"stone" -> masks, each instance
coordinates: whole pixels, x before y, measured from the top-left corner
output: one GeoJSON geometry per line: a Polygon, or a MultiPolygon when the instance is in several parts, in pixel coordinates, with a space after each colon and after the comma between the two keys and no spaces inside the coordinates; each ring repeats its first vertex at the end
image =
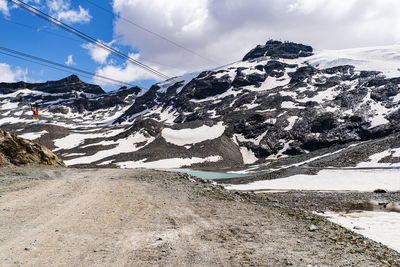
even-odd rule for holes
{"type": "Polygon", "coordinates": [[[0,166],[4,166],[11,165],[19,166],[31,164],[34,165],[44,165],[61,166],[66,167],[62,160],[59,159],[58,156],[51,152],[50,150],[43,146],[26,139],[20,138],[16,136],[10,134],[4,130],[0,129],[0,159],[4,159],[0,162],[0,166]]]}
{"type": "Polygon", "coordinates": [[[316,226],[313,224],[312,223],[309,227],[309,231],[312,232],[316,231],[318,229],[317,226],[316,226]]]}

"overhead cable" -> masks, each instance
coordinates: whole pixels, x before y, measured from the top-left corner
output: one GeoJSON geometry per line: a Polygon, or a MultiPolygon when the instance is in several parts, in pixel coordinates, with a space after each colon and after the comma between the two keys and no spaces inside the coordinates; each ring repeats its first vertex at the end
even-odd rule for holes
{"type": "MultiPolygon", "coordinates": [[[[110,81],[114,83],[115,84],[128,85],[126,86],[134,87],[135,85],[125,82],[117,80],[101,75],[93,73],[80,69],[62,64],[38,57],[21,52],[15,50],[0,46],[0,50],[7,52],[7,53],[1,53],[3,54],[10,55],[8,53],[10,53],[14,55],[22,56],[23,58],[18,57],[18,58],[29,61],[29,62],[38,63],[25,59],[27,58],[31,59],[48,64],[67,69],[77,72],[83,73],[88,75],[100,78],[104,80],[110,81]]],[[[46,65],[44,66],[51,67],[47,65],[46,65]]],[[[57,68],[55,68],[59,70],[61,69],[57,68]]]]}
{"type": "MultiPolygon", "coordinates": [[[[209,62],[218,66],[220,65],[220,64],[188,48],[164,36],[141,25],[130,20],[120,15],[119,14],[119,18],[124,21],[134,26],[139,29],[155,36],[175,46],[201,58],[209,62]]],[[[89,0],[86,0],[86,1],[100,9],[106,12],[114,15],[114,13],[106,8],[105,8],[94,2],[89,0]]]]}
{"type": "Polygon", "coordinates": [[[136,60],[131,57],[124,54],[118,50],[100,41],[95,39],[88,35],[78,30],[73,27],[66,24],[30,5],[20,0],[7,0],[10,2],[20,7],[41,18],[69,32],[97,46],[102,48],[119,57],[132,63],[148,72],[152,73],[153,75],[158,77],[162,79],[171,79],[170,77],[148,66],[147,65],[136,60]]]}

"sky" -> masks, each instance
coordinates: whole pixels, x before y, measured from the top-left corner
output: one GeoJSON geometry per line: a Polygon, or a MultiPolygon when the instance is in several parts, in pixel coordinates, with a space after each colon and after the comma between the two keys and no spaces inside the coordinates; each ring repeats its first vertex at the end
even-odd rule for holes
{"type": "MultiPolygon", "coordinates": [[[[212,0],[49,0],[23,0],[57,19],[145,64],[170,77],[211,69],[238,61],[252,48],[271,39],[286,40],[311,45],[317,50],[400,44],[400,0],[212,0]]],[[[127,83],[148,88],[160,79],[130,63],[123,60],[43,20],[20,8],[13,6],[8,0],[0,0],[0,23],[1,35],[0,46],[43,58],[127,83]]],[[[71,71],[62,71],[0,54],[0,82],[42,82],[61,79],[72,74],[71,71]]],[[[98,79],[90,75],[77,74],[83,81],[101,85],[106,91],[118,89],[121,85],[98,79]]]]}

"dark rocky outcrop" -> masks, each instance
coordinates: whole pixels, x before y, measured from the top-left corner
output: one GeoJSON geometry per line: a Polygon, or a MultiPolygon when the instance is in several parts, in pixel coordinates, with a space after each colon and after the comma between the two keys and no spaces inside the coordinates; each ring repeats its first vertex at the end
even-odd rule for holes
{"type": "Polygon", "coordinates": [[[107,93],[98,85],[89,84],[82,81],[75,74],[58,81],[49,81],[45,83],[27,83],[23,82],[13,83],[0,83],[0,94],[5,94],[18,93],[12,98],[12,102],[24,103],[25,105],[34,104],[39,105],[40,109],[47,108],[53,113],[57,113],[66,114],[70,111],[78,113],[91,112],[103,109],[114,108],[118,106],[123,107],[131,105],[134,101],[135,97],[143,90],[138,87],[121,87],[120,89],[107,93]],[[24,89],[29,89],[37,92],[30,94],[17,92],[24,89]]]}
{"type": "Polygon", "coordinates": [[[283,42],[274,40],[270,40],[264,45],[259,45],[248,53],[247,53],[243,59],[245,61],[262,57],[268,56],[273,58],[277,58],[292,59],[302,57],[307,57],[312,55],[313,49],[311,46],[304,45],[291,42],[283,42]]]}
{"type": "Polygon", "coordinates": [[[19,89],[29,89],[51,94],[63,93],[81,91],[85,93],[94,94],[104,94],[105,92],[100,86],[96,85],[88,84],[81,81],[78,76],[74,75],[65,78],[57,81],[49,81],[45,83],[27,83],[23,82],[13,83],[0,83],[0,93],[5,94],[13,93],[19,89]]]}
{"type": "Polygon", "coordinates": [[[204,72],[199,75],[196,79],[194,79],[183,88],[182,93],[183,94],[190,98],[197,99],[202,99],[224,93],[230,88],[232,82],[230,80],[228,75],[223,76],[220,78],[215,78],[209,74],[213,74],[209,72],[204,72]]]}

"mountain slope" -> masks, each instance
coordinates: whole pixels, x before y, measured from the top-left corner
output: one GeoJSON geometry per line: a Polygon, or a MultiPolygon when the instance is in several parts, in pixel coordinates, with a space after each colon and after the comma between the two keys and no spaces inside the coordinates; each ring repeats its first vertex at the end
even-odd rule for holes
{"type": "MultiPolygon", "coordinates": [[[[184,166],[222,168],[236,168],[251,164],[266,166],[272,162],[281,162],[284,157],[307,159],[325,149],[338,150],[345,146],[393,135],[399,131],[400,115],[400,72],[395,68],[399,46],[369,49],[315,52],[311,47],[300,44],[269,41],[264,45],[258,46],[245,56],[244,60],[219,69],[179,77],[154,85],[146,92],[135,88],[126,88],[112,93],[65,100],[63,104],[41,103],[47,109],[43,114],[52,116],[51,126],[20,119],[4,126],[16,131],[21,129],[21,134],[30,133],[21,126],[28,123],[36,133],[47,131],[36,139],[56,150],[68,165],[91,166],[147,167],[180,167],[184,166]],[[386,66],[375,62],[390,60],[386,66]]],[[[13,106],[17,99],[3,96],[5,106],[13,106]]],[[[0,118],[1,125],[10,122],[4,118],[0,118]]],[[[392,143],[393,149],[397,148],[398,143],[392,143]]],[[[15,118],[15,113],[9,112],[15,118]]]]}

